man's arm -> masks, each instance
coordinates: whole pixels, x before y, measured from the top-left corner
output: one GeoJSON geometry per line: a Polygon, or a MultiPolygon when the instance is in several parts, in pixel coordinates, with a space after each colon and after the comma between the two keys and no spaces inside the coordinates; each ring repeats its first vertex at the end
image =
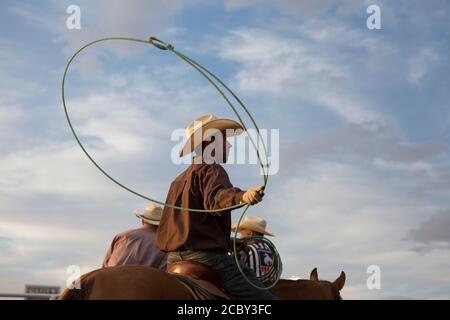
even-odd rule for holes
{"type": "Polygon", "coordinates": [[[112,255],[116,241],[117,237],[116,235],[113,240],[108,249],[104,259],[102,265],[103,268],[108,267],[108,263],[112,255]]]}
{"type": "Polygon", "coordinates": [[[245,192],[238,188],[233,187],[226,172],[222,166],[218,165],[208,165],[199,176],[200,181],[200,190],[203,196],[205,209],[211,210],[212,209],[220,209],[232,206],[241,203],[245,192]]]}

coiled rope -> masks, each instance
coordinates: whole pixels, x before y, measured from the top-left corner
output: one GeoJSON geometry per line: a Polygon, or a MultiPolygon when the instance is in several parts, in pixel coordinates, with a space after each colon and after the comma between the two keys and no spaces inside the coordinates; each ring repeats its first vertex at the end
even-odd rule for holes
{"type": "MultiPolygon", "coordinates": [[[[245,275],[239,263],[236,243],[239,226],[250,205],[243,203],[220,209],[212,209],[208,210],[204,209],[185,208],[165,203],[142,194],[132,189],[115,179],[100,166],[87,151],[80,140],[72,124],[67,108],[65,96],[65,84],[66,78],[69,68],[75,57],[85,49],[100,42],[117,40],[137,42],[152,45],[159,49],[175,53],[181,59],[187,63],[200,73],[220,94],[235,114],[245,131],[248,130],[237,109],[223,91],[223,89],[229,93],[247,115],[255,128],[264,151],[266,163],[263,163],[258,149],[250,134],[248,135],[256,154],[263,173],[263,191],[268,183],[268,175],[267,171],[268,164],[267,149],[258,127],[254,119],[244,104],[229,87],[224,84],[221,80],[210,71],[197,62],[178,51],[172,45],[151,36],[148,40],[126,37],[106,37],[97,39],[86,44],[81,47],[71,56],[66,65],[64,71],[61,84],[61,88],[62,102],[66,118],[73,135],[83,152],[99,171],[103,173],[106,177],[120,187],[129,192],[149,201],[165,206],[184,211],[209,213],[226,211],[240,208],[245,206],[237,225],[233,240],[233,251],[236,264],[243,277],[253,286],[262,290],[268,290],[276,284],[267,287],[263,287],[253,284],[245,275]]],[[[263,237],[262,241],[265,241],[270,247],[274,249],[274,256],[279,256],[273,244],[267,239],[263,237]]]]}

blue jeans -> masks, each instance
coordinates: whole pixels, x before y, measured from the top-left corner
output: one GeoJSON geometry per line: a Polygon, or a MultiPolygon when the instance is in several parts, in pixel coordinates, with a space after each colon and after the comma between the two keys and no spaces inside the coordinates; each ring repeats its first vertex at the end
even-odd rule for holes
{"type": "MultiPolygon", "coordinates": [[[[188,250],[184,251],[170,252],[167,258],[167,263],[168,265],[185,260],[196,261],[204,264],[215,270],[221,278],[222,286],[225,291],[235,299],[240,300],[270,300],[274,298],[269,290],[263,290],[255,288],[244,278],[237,267],[233,256],[223,251],[201,251],[188,250]]],[[[241,268],[248,279],[254,284],[260,287],[264,286],[257,278],[254,272],[246,266],[240,263],[241,268]]]]}

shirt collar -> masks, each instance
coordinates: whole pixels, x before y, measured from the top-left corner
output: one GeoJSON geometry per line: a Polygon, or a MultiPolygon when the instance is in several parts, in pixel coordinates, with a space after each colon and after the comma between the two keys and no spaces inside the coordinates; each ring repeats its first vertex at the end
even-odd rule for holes
{"type": "Polygon", "coordinates": [[[192,159],[192,163],[195,164],[215,164],[216,162],[214,158],[209,155],[204,154],[203,156],[194,156],[192,159]]]}

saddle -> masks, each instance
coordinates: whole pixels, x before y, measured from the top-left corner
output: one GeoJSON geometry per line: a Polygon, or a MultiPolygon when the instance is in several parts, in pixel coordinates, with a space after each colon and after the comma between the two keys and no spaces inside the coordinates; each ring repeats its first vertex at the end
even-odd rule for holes
{"type": "Polygon", "coordinates": [[[181,261],[172,264],[168,267],[167,271],[170,273],[174,273],[192,277],[203,280],[207,281],[219,288],[222,288],[221,280],[217,272],[208,266],[199,262],[193,261],[181,261]]]}
{"type": "Polygon", "coordinates": [[[223,291],[220,276],[213,269],[202,263],[194,261],[182,261],[171,264],[168,268],[167,272],[175,274],[179,281],[189,289],[194,299],[198,300],[225,299],[230,299],[230,297],[223,291]]]}

